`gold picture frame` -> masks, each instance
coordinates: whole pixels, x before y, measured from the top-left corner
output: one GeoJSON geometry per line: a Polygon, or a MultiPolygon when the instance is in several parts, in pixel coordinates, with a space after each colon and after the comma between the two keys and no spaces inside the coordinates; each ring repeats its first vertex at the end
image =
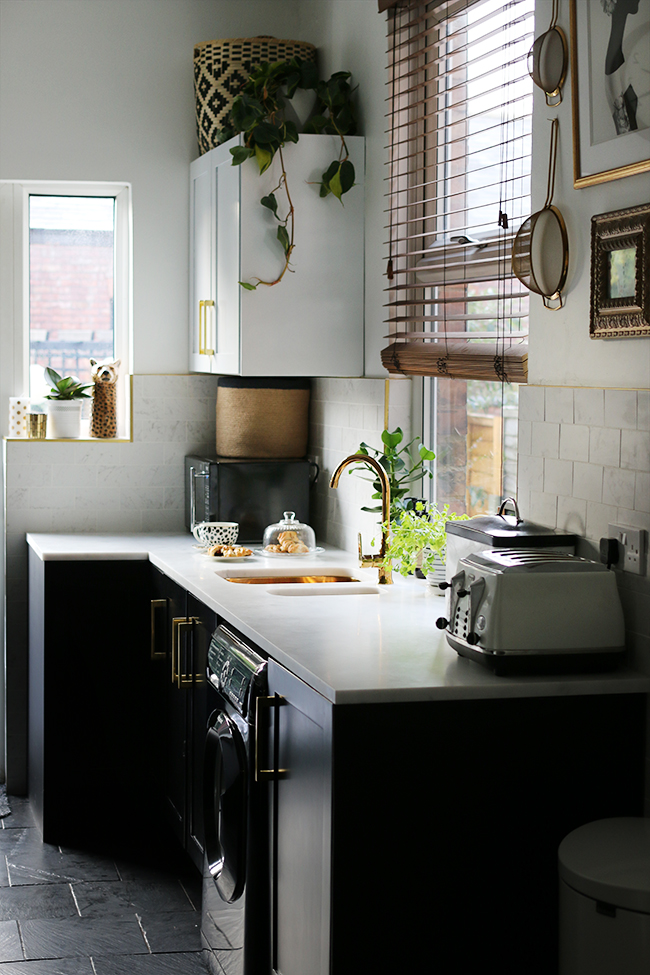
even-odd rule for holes
{"type": "Polygon", "coordinates": [[[596,339],[639,337],[650,336],[650,204],[618,211],[595,215],[591,223],[591,274],[590,337],[596,339]]]}
{"type": "Polygon", "coordinates": [[[608,7],[595,0],[570,0],[570,58],[573,135],[574,188],[582,188],[650,171],[650,130],[645,119],[633,119],[637,129],[626,128],[630,121],[620,120],[619,102],[623,102],[629,88],[617,99],[613,81],[622,71],[629,72],[630,78],[626,76],[622,84],[638,88],[644,104],[648,103],[650,53],[647,38],[650,27],[650,4],[640,3],[635,14],[628,14],[621,31],[623,41],[615,63],[620,65],[616,71],[607,73],[606,62],[611,55],[615,5],[608,7]],[[638,38],[639,48],[633,56],[624,45],[638,38]],[[633,69],[639,71],[635,78],[630,76],[633,69]]]}

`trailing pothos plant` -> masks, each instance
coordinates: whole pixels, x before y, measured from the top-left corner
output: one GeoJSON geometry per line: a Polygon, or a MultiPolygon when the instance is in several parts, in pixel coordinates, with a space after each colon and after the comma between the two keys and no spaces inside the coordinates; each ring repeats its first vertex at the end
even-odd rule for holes
{"type": "Polygon", "coordinates": [[[433,570],[438,559],[445,563],[446,557],[446,525],[447,521],[466,520],[469,515],[453,513],[447,503],[440,511],[435,504],[427,508],[423,502],[417,502],[414,509],[402,512],[399,521],[391,523],[391,537],[384,564],[389,565],[393,560],[398,563],[398,570],[402,576],[406,576],[414,572],[416,568],[420,568],[424,575],[433,570]]]}
{"type": "Polygon", "coordinates": [[[239,281],[240,286],[248,290],[256,290],[260,285],[273,286],[279,283],[289,268],[294,247],[294,206],[290,192],[282,149],[288,143],[298,143],[299,135],[295,124],[285,116],[286,99],[292,99],[298,89],[316,91],[316,111],[304,128],[305,133],[338,135],[341,143],[339,155],[321,175],[320,196],[325,197],[332,193],[342,204],[342,196],[354,186],[355,173],[345,140],[345,135],[353,135],[356,130],[356,117],[352,100],[352,89],[349,83],[351,72],[335,72],[328,81],[319,80],[316,65],[296,57],[289,61],[259,65],[254,70],[233,103],[231,114],[233,127],[220,133],[223,141],[239,133],[244,133],[244,144],[230,149],[234,165],[240,165],[250,158],[255,158],[261,175],[268,169],[277,153],[280,161],[281,175],[275,188],[260,200],[262,206],[268,209],[278,222],[276,235],[284,254],[284,265],[274,280],[239,281]],[[283,194],[283,203],[279,202],[277,193],[283,194]]]}

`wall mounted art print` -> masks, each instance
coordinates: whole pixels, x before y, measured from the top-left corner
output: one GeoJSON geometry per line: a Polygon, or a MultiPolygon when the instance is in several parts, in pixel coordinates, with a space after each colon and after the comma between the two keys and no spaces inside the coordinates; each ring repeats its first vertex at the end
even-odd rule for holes
{"type": "Polygon", "coordinates": [[[650,0],[570,0],[571,26],[570,32],[573,122],[574,186],[579,188],[650,171],[650,0]]]}

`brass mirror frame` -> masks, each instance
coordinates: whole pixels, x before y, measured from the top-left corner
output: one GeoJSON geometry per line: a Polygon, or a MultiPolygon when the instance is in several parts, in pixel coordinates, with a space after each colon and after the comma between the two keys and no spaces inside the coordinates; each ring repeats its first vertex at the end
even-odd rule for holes
{"type": "Polygon", "coordinates": [[[591,274],[590,337],[596,339],[639,337],[650,336],[650,204],[593,216],[591,223],[591,274]],[[635,247],[634,294],[628,296],[610,297],[610,256],[613,251],[635,247]]]}

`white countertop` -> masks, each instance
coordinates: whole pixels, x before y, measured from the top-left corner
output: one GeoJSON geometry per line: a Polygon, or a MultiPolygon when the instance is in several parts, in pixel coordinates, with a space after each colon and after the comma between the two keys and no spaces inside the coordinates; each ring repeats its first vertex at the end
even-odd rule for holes
{"type": "Polygon", "coordinates": [[[376,570],[358,568],[356,557],[329,547],[320,555],[284,560],[254,556],[249,562],[226,565],[201,555],[194,547],[191,534],[146,535],[27,534],[28,544],[42,560],[147,560],[233,625],[271,656],[335,704],[344,703],[583,695],[597,693],[648,693],[650,679],[627,669],[605,674],[566,676],[497,677],[477,663],[458,657],[434,622],[445,613],[445,598],[421,580],[394,575],[395,585],[378,587],[376,570]],[[306,594],[305,586],[293,587],[300,595],[287,595],[288,586],[240,585],[228,582],[223,576],[243,573],[328,574],[336,567],[358,578],[363,594],[306,594]]]}

